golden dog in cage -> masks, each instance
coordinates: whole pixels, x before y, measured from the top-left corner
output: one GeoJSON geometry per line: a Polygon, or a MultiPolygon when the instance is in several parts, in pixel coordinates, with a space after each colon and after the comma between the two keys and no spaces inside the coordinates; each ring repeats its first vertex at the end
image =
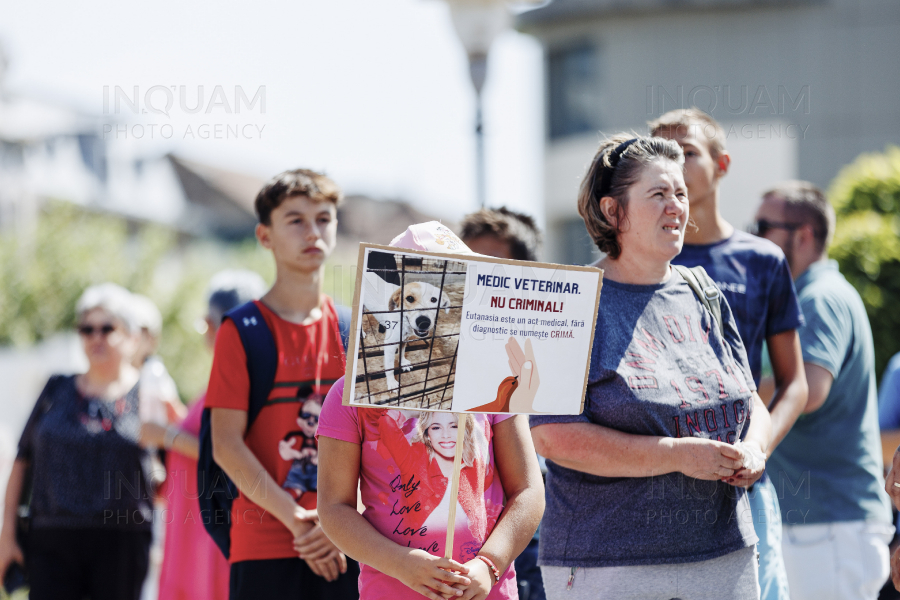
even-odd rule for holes
{"type": "MultiPolygon", "coordinates": [[[[465,263],[435,259],[408,261],[397,255],[398,273],[402,273],[402,286],[378,280],[378,298],[371,299],[373,285],[368,286],[370,299],[363,296],[363,318],[360,337],[358,341],[355,402],[378,405],[449,410],[452,401],[456,353],[459,338],[465,283],[465,263]],[[432,310],[425,311],[433,322],[426,332],[419,331],[415,324],[406,322],[418,309],[416,290],[429,289],[440,295],[439,306],[432,310]]],[[[374,273],[368,272],[363,275],[371,277],[374,273]]]]}

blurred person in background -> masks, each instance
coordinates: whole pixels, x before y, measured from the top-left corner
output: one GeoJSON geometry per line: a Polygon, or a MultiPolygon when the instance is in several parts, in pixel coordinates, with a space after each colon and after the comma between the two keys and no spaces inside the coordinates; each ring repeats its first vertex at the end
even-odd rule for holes
{"type": "MultiPolygon", "coordinates": [[[[178,394],[176,385],[159,356],[155,355],[162,333],[162,316],[156,304],[148,296],[132,293],[132,305],[140,326],[137,350],[132,361],[133,365],[140,370],[139,411],[145,437],[148,441],[152,465],[151,480],[155,493],[164,483],[166,474],[160,451],[163,444],[162,433],[167,425],[176,423],[182,419],[187,411],[178,394]]],[[[141,596],[142,600],[153,600],[158,594],[157,586],[162,559],[162,545],[165,523],[157,518],[153,525],[153,541],[151,546],[149,571],[141,596]]],[[[154,508],[160,510],[164,507],[164,502],[157,496],[154,502],[154,508]]]]}
{"type": "Polygon", "coordinates": [[[769,474],[778,490],[784,531],[782,545],[792,600],[874,600],[889,574],[889,543],[893,533],[889,499],[885,493],[879,433],[873,339],[865,307],[857,291],[842,277],[835,260],[829,260],[827,252],[835,227],[835,213],[823,192],[807,181],[784,182],[765,193],[756,214],[757,232],[783,249],[794,279],[804,320],[799,333],[809,394],[802,415],[769,459],[769,474]]]}
{"type": "Polygon", "coordinates": [[[162,331],[162,316],[156,304],[148,297],[138,294],[132,294],[134,307],[140,323],[140,332],[138,350],[135,355],[134,364],[141,372],[141,417],[143,422],[151,422],[163,425],[180,421],[185,417],[187,410],[179,397],[176,385],[159,356],[154,353],[158,348],[162,331]]]}
{"type": "Polygon", "coordinates": [[[750,520],[746,489],[762,475],[771,434],[768,411],[756,393],[748,359],[727,300],[718,297],[718,310],[712,312],[671,262],[681,251],[690,208],[683,175],[684,153],[675,141],[619,134],[601,144],[581,185],[577,207],[593,240],[606,256],[597,263],[604,274],[583,414],[529,416],[536,448],[547,460],[547,508],[542,525],[539,561],[548,598],[575,600],[614,599],[759,600],[757,538],[750,520]]]}
{"type": "Polygon", "coordinates": [[[498,209],[483,209],[467,215],[463,219],[460,237],[473,252],[494,257],[519,260],[537,261],[541,240],[540,232],[534,220],[531,216],[502,207],[498,209]]]}
{"type": "MultiPolygon", "coordinates": [[[[520,260],[537,261],[541,242],[541,234],[534,219],[531,216],[502,207],[498,209],[481,209],[464,217],[461,228],[461,240],[474,252],[492,257],[520,260]]],[[[540,569],[537,564],[540,528],[538,529],[528,546],[514,561],[520,600],[545,600],[545,595],[540,569]]],[[[546,466],[542,457],[538,456],[542,474],[546,474],[546,466]]]]}
{"type": "MultiPolygon", "coordinates": [[[[205,392],[192,402],[184,420],[176,426],[170,426],[157,433],[163,440],[162,447],[167,450],[167,481],[160,495],[167,500],[165,542],[159,588],[159,600],[225,600],[229,593],[229,564],[203,527],[198,500],[197,470],[198,438],[205,397],[205,392]]],[[[266,290],[264,282],[256,272],[242,270],[226,270],[213,276],[207,291],[207,313],[201,325],[208,349],[213,350],[217,333],[225,314],[233,308],[259,298],[266,290]]]]}
{"type": "MultiPolygon", "coordinates": [[[[689,267],[702,266],[717,284],[731,308],[746,351],[755,383],[760,386],[763,343],[767,344],[775,384],[774,397],[760,394],[768,404],[771,417],[773,438],[768,447],[769,456],[797,420],[806,402],[807,389],[797,328],[803,323],[789,267],[782,251],[775,244],[746,232],[737,230],[720,215],[719,182],[728,172],[732,160],[725,147],[725,132],[717,121],[699,109],[671,110],[648,124],[651,134],[676,141],[682,147],[685,157],[684,177],[688,190],[692,224],[685,230],[685,242],[681,252],[672,262],[689,267]]],[[[748,493],[755,530],[759,538],[761,599],[766,600],[789,600],[790,596],[781,547],[782,533],[781,516],[775,488],[765,473],[748,493]]]]}
{"type": "Polygon", "coordinates": [[[892,357],[883,373],[879,389],[878,403],[879,407],[879,423],[881,432],[882,450],[885,468],[891,468],[895,453],[900,444],[900,352],[892,357]]]}
{"type": "Polygon", "coordinates": [[[6,507],[17,507],[30,470],[32,487],[30,531],[25,549],[15,542],[16,510],[6,510],[0,537],[0,572],[4,573],[12,561],[22,563],[24,550],[31,584],[30,596],[33,600],[138,599],[147,570],[151,539],[152,501],[149,457],[139,415],[139,372],[132,363],[139,344],[139,325],[130,293],[114,283],[89,287],[76,304],[77,328],[89,366],[85,374],[52,376],[43,390],[21,436],[17,457],[7,486],[6,507]]]}
{"type": "MultiPolygon", "coordinates": [[[[882,453],[886,476],[889,481],[885,486],[890,496],[894,488],[892,479],[888,477],[889,473],[894,467],[894,460],[898,461],[897,466],[900,467],[900,456],[896,453],[900,444],[900,352],[892,357],[883,373],[879,388],[878,404],[879,408],[879,423],[881,434],[882,453]]],[[[892,557],[892,577],[897,579],[896,583],[892,581],[887,582],[879,596],[879,600],[895,600],[900,599],[900,574],[900,543],[900,520],[895,506],[894,515],[895,529],[894,538],[891,543],[892,557]]]]}

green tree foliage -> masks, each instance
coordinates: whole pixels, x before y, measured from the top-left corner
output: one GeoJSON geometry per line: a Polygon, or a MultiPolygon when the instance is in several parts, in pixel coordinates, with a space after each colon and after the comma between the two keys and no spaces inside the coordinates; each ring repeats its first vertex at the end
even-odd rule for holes
{"type": "Polygon", "coordinates": [[[836,211],[837,221],[836,233],[829,254],[839,262],[841,271],[860,293],[865,304],[873,331],[876,356],[876,371],[880,376],[890,358],[900,350],[900,243],[900,148],[891,145],[882,153],[862,154],[852,163],[842,169],[831,185],[829,197],[836,211]]]}
{"type": "MultiPolygon", "coordinates": [[[[163,332],[159,353],[176,382],[183,400],[188,400],[205,389],[212,357],[196,327],[205,314],[205,291],[211,276],[224,268],[245,268],[258,271],[268,283],[274,280],[274,267],[270,254],[253,240],[238,244],[189,240],[173,231],[157,225],[130,223],[118,217],[87,212],[82,208],[63,202],[51,202],[41,214],[31,230],[0,232],[0,345],[27,347],[60,331],[72,331],[75,325],[74,305],[85,287],[110,280],[153,299],[163,315],[163,332]]],[[[325,291],[346,303],[352,301],[354,269],[345,267],[326,268],[325,291]]]]}

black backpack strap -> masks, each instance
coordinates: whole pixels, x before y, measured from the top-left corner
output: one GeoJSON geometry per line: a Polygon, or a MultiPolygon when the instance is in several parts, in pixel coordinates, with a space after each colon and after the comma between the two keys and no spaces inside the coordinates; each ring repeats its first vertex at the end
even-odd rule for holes
{"type": "Polygon", "coordinates": [[[238,492],[236,487],[213,458],[210,408],[203,408],[199,437],[198,465],[197,474],[198,498],[201,520],[207,532],[221,551],[227,560],[230,555],[230,514],[232,503],[238,492]]]}
{"type": "Polygon", "coordinates": [[[224,318],[230,319],[236,325],[247,359],[247,365],[250,382],[250,394],[247,425],[248,430],[267,401],[273,387],[278,363],[278,355],[274,337],[256,303],[251,301],[228,312],[224,318]]]}
{"type": "Polygon", "coordinates": [[[720,302],[721,293],[717,286],[702,266],[697,266],[692,268],[688,268],[681,265],[672,265],[673,269],[680,274],[698,298],[711,314],[717,325],[723,338],[725,334],[725,327],[722,318],[720,302]]]}
{"type": "MultiPolygon", "coordinates": [[[[247,366],[250,383],[247,423],[248,430],[265,404],[273,387],[278,361],[277,350],[274,338],[258,307],[253,301],[228,312],[224,317],[232,320],[238,331],[247,359],[247,366]]],[[[204,409],[201,421],[198,464],[198,498],[204,527],[227,559],[230,554],[230,514],[232,503],[239,491],[213,458],[210,409],[204,409]]]]}
{"type": "Polygon", "coordinates": [[[348,347],[351,323],[351,312],[349,307],[341,305],[335,305],[335,309],[338,317],[338,324],[341,341],[346,355],[348,347]]]}

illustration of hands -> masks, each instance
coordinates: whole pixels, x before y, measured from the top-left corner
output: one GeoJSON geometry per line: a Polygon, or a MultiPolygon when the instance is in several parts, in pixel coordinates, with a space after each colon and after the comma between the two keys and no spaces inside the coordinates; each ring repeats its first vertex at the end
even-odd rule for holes
{"type": "Polygon", "coordinates": [[[534,412],[533,403],[540,384],[540,378],[531,340],[526,340],[524,350],[520,346],[518,342],[514,337],[510,337],[506,345],[506,349],[509,360],[509,366],[514,376],[518,378],[518,385],[510,399],[509,412],[516,413],[527,413],[534,412]]]}

